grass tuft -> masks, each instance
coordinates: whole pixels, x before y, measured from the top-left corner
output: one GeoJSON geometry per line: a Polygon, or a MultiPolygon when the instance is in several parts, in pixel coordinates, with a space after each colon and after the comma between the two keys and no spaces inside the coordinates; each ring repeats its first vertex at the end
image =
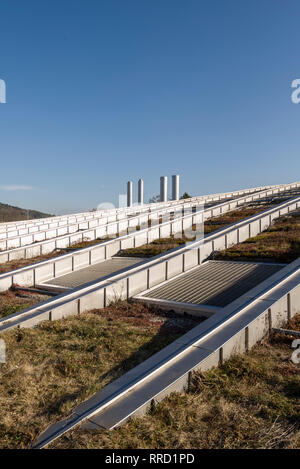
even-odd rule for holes
{"type": "Polygon", "coordinates": [[[0,448],[24,448],[29,446],[37,435],[50,424],[68,415],[72,408],[98,391],[104,386],[167,345],[195,325],[197,321],[191,318],[179,318],[172,314],[164,313],[137,303],[118,302],[106,308],[52,322],[44,322],[34,329],[15,329],[0,335],[6,341],[7,359],[6,364],[0,364],[0,448]]]}
{"type": "Polygon", "coordinates": [[[214,259],[218,260],[255,261],[262,261],[286,263],[290,263],[300,256],[300,215],[294,216],[287,215],[275,220],[273,225],[269,229],[254,237],[248,239],[244,242],[231,247],[226,250],[215,253],[214,259]]]}
{"type": "Polygon", "coordinates": [[[0,319],[11,314],[21,311],[45,300],[49,298],[45,295],[41,295],[34,293],[19,291],[17,289],[14,291],[8,290],[0,293],[0,319]]]}

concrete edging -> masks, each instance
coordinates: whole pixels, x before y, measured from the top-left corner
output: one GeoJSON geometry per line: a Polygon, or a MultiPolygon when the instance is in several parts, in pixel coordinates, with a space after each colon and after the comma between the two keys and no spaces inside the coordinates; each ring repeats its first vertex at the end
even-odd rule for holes
{"type": "MultiPolygon", "coordinates": [[[[21,286],[29,286],[34,285],[88,266],[110,258],[117,253],[120,249],[124,249],[142,244],[141,241],[145,244],[155,239],[182,231],[184,227],[189,229],[191,224],[185,222],[185,226],[181,225],[183,219],[190,220],[191,214],[187,216],[160,224],[137,232],[133,232],[128,235],[102,243],[98,245],[89,247],[54,258],[21,268],[6,273],[0,274],[0,291],[4,291],[10,288],[13,284],[17,284],[21,286]],[[153,236],[149,234],[154,232],[153,236]]],[[[264,191],[249,195],[213,206],[204,211],[204,221],[214,216],[221,215],[245,203],[258,200],[271,192],[276,194],[279,189],[275,188],[270,191],[264,191]]],[[[27,248],[33,254],[38,254],[45,246],[46,252],[50,247],[50,251],[62,242],[60,238],[52,241],[43,242],[27,248]]],[[[82,234],[76,235],[71,235],[68,245],[75,238],[72,236],[79,236],[81,241],[82,234]]],[[[98,231],[94,235],[94,240],[98,235],[98,231]]],[[[193,223],[196,218],[192,216],[193,223]]],[[[15,251],[10,251],[11,256],[15,251]]]]}
{"type": "Polygon", "coordinates": [[[249,237],[249,233],[253,236],[263,231],[270,226],[273,220],[277,217],[294,210],[300,207],[300,197],[283,203],[276,207],[220,230],[214,233],[203,240],[193,242],[182,248],[177,248],[166,254],[162,254],[151,260],[130,268],[124,273],[110,276],[104,280],[91,282],[40,304],[36,306],[0,319],[0,332],[15,327],[32,327],[45,319],[59,319],[72,314],[77,314],[90,309],[104,307],[117,299],[127,299],[191,268],[202,263],[215,249],[222,249],[231,244],[236,244],[237,240],[243,241],[249,237]]]}

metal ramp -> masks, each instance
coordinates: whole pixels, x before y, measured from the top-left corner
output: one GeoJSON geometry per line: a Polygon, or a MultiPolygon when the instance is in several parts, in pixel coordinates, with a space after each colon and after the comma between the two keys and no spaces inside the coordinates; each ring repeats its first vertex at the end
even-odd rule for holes
{"type": "Polygon", "coordinates": [[[48,280],[47,282],[36,285],[37,288],[60,292],[70,290],[89,282],[104,278],[114,273],[122,273],[122,271],[143,261],[146,260],[142,258],[132,257],[112,257],[111,259],[103,261],[58,277],[48,280]]]}
{"type": "Polygon", "coordinates": [[[186,313],[208,316],[217,312],[248,291],[281,269],[285,264],[262,263],[248,262],[214,261],[207,261],[201,265],[175,277],[134,297],[134,299],[147,303],[155,304],[166,309],[173,309],[178,312],[188,312],[186,313]]]}

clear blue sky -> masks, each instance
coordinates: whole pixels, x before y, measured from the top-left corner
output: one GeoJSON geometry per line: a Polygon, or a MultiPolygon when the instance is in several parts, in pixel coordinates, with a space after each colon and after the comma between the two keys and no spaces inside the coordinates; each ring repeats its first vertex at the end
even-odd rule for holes
{"type": "Polygon", "coordinates": [[[159,176],[179,173],[181,177],[181,193],[186,190],[193,195],[296,180],[300,178],[300,106],[291,102],[291,82],[300,76],[300,0],[13,0],[0,0],[0,78],[7,82],[7,104],[0,104],[0,201],[26,207],[57,213],[85,210],[105,201],[116,202],[118,194],[126,192],[126,180],[144,178],[146,199],[159,192],[159,176]],[[34,188],[25,190],[17,186],[28,186],[34,188]]]}

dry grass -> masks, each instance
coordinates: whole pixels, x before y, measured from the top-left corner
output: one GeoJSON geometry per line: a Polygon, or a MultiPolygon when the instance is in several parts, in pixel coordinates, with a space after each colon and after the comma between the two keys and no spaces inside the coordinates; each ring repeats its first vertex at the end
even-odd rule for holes
{"type": "Polygon", "coordinates": [[[288,321],[287,328],[288,326],[289,330],[300,331],[300,314],[298,314],[288,321]]]}
{"type": "Polygon", "coordinates": [[[5,263],[0,263],[0,274],[3,273],[9,272],[13,270],[31,265],[43,261],[65,254],[68,251],[64,250],[60,250],[58,251],[54,251],[50,253],[38,256],[32,257],[34,258],[24,259],[25,258],[13,260],[5,263]]]}
{"type": "Polygon", "coordinates": [[[187,239],[183,237],[181,238],[176,238],[172,236],[169,238],[163,238],[157,239],[150,243],[134,248],[127,249],[119,251],[118,256],[127,257],[144,257],[146,258],[155,256],[175,248],[182,245],[186,243],[187,239]]]}
{"type": "Polygon", "coordinates": [[[98,238],[91,241],[74,242],[71,246],[67,248],[54,250],[53,252],[47,254],[41,255],[26,259],[23,258],[14,260],[4,263],[0,263],[0,274],[2,273],[9,272],[16,269],[28,266],[34,264],[66,254],[71,251],[75,251],[83,248],[99,244],[113,238],[106,238],[102,239],[98,238]]]}
{"type": "Polygon", "coordinates": [[[43,301],[51,297],[49,297],[44,295],[40,295],[35,293],[19,291],[18,290],[14,291],[8,290],[10,291],[0,292],[0,318],[4,317],[35,305],[43,301]]]}
{"type": "MultiPolygon", "coordinates": [[[[126,249],[119,252],[118,256],[149,258],[166,252],[179,246],[183,245],[188,241],[192,241],[196,238],[190,237],[188,238],[184,236],[178,238],[173,237],[157,239],[150,243],[134,248],[126,249]]],[[[206,235],[226,226],[263,211],[276,205],[277,204],[267,204],[263,202],[259,205],[252,207],[243,208],[229,212],[219,217],[215,217],[209,220],[204,223],[204,234],[206,235]]],[[[193,225],[191,232],[196,231],[196,225],[193,225]]]]}
{"type": "Polygon", "coordinates": [[[252,206],[231,211],[221,216],[211,218],[205,222],[204,227],[204,234],[206,235],[211,233],[217,230],[225,227],[233,223],[236,223],[241,220],[259,213],[270,208],[274,207],[278,204],[262,204],[260,205],[252,206]]]}
{"type": "Polygon", "coordinates": [[[99,238],[94,239],[96,240],[84,240],[80,242],[74,242],[70,247],[66,248],[65,247],[65,251],[71,251],[84,248],[87,247],[92,246],[103,243],[103,242],[108,241],[117,237],[118,237],[118,232],[115,236],[111,237],[99,238]]]}
{"type": "MultiPolygon", "coordinates": [[[[190,391],[186,394],[175,393],[156,406],[146,417],[133,419],[123,426],[112,431],[104,431],[94,432],[75,429],[51,445],[56,448],[113,448],[117,449],[136,448],[161,449],[206,448],[214,449],[300,448],[300,407],[299,403],[300,387],[299,365],[291,363],[291,341],[286,338],[280,340],[273,338],[254,347],[250,353],[232,358],[222,366],[203,373],[194,374],[190,391]]],[[[300,314],[287,327],[300,327],[300,314]]]]}
{"type": "Polygon", "coordinates": [[[109,383],[177,338],[196,324],[195,320],[175,316],[157,311],[141,304],[123,302],[112,305],[107,308],[53,322],[44,322],[34,329],[11,330],[0,336],[5,339],[7,350],[7,364],[0,364],[0,448],[21,448],[28,447],[37,435],[49,425],[67,415],[74,406],[87,398],[109,383]]]}
{"type": "MultiPolygon", "coordinates": [[[[141,304],[121,302],[104,309],[57,321],[43,323],[35,329],[9,331],[2,335],[7,345],[7,363],[0,366],[0,448],[28,448],[37,435],[50,424],[68,415],[73,407],[175,339],[181,334],[195,325],[194,321],[155,311],[141,304]]],[[[90,432],[78,428],[59,439],[51,447],[62,448],[241,448],[300,448],[299,407],[300,379],[299,366],[291,362],[291,338],[277,335],[258,345],[248,354],[234,357],[222,366],[203,373],[194,373],[189,394],[174,393],[153,409],[145,418],[133,419],[123,426],[112,431],[90,432]]],[[[300,318],[299,314],[286,326],[290,329],[299,329],[300,318]]]]}
{"type": "Polygon", "coordinates": [[[255,237],[249,239],[226,250],[214,254],[214,259],[223,260],[235,260],[240,261],[244,260],[259,261],[268,261],[286,263],[292,262],[300,256],[300,215],[298,216],[285,216],[278,218],[269,229],[255,237]]]}

